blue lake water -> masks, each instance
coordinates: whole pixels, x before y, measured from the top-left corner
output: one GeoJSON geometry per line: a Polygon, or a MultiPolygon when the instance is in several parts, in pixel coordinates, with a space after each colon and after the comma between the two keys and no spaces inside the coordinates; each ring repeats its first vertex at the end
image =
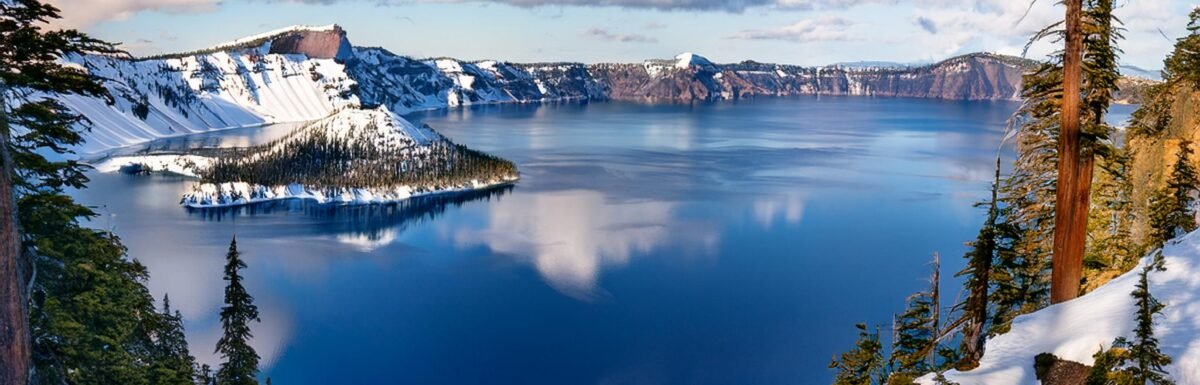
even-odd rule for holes
{"type": "MultiPolygon", "coordinates": [[[[983,213],[971,204],[985,196],[1004,125],[1016,103],[824,97],[681,105],[645,105],[618,103],[492,106],[409,115],[458,142],[517,161],[523,177],[514,187],[460,196],[424,199],[395,206],[327,207],[291,202],[233,211],[188,212],[176,204],[191,182],[179,177],[98,175],[78,198],[106,215],[92,223],[112,228],[151,273],[150,288],[158,297],[167,292],[185,317],[193,353],[212,364],[223,284],[220,273],[229,239],[234,233],[249,264],[245,279],[263,314],[254,344],[264,358],[264,374],[278,384],[824,384],[830,380],[829,358],[852,344],[856,322],[888,325],[908,294],[924,287],[932,252],[941,252],[945,277],[959,270],[965,241],[972,240],[983,213]]],[[[225,132],[163,146],[249,142],[276,136],[269,127],[225,132]]],[[[943,297],[955,298],[959,286],[947,282],[943,297]]]]}

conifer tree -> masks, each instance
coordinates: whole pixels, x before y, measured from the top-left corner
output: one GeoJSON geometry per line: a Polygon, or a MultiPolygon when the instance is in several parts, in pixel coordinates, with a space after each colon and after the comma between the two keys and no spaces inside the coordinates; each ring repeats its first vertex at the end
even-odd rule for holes
{"type": "Polygon", "coordinates": [[[1189,14],[1189,21],[1187,25],[1188,34],[1178,39],[1173,52],[1164,62],[1164,74],[1163,78],[1169,82],[1182,81],[1194,87],[1200,87],[1200,7],[1195,7],[1189,14]]]}
{"type": "Polygon", "coordinates": [[[954,307],[961,312],[962,337],[959,352],[962,356],[962,367],[973,367],[983,355],[985,333],[988,329],[992,286],[996,284],[993,279],[1004,277],[996,275],[995,264],[1011,253],[1011,243],[1007,237],[1013,233],[1004,213],[1009,209],[1001,209],[999,199],[1001,158],[997,155],[990,200],[986,202],[987,216],[975,241],[969,244],[971,248],[966,254],[967,266],[956,275],[966,277],[964,288],[967,293],[966,299],[954,307]]]}
{"type": "Polygon", "coordinates": [[[231,242],[226,258],[227,262],[224,271],[224,279],[228,282],[225,290],[224,299],[225,306],[221,309],[220,316],[224,335],[217,341],[216,350],[224,359],[216,375],[216,382],[221,385],[257,385],[258,364],[260,357],[248,342],[252,337],[250,322],[259,321],[258,309],[253,303],[253,299],[243,286],[240,271],[247,267],[237,248],[236,237],[231,242]]]}
{"type": "MultiPolygon", "coordinates": [[[[1139,244],[1134,240],[1132,226],[1135,219],[1133,204],[1133,186],[1129,176],[1131,159],[1127,145],[1123,148],[1113,147],[1108,155],[1102,160],[1093,194],[1093,202],[1092,217],[1089,221],[1089,236],[1091,240],[1085,260],[1085,269],[1104,271],[1126,272],[1137,259],[1144,254],[1139,244]]],[[[1089,285],[1093,287],[1101,283],[1089,278],[1089,285]]]]}
{"type": "Polygon", "coordinates": [[[1147,264],[1139,275],[1139,279],[1134,291],[1130,294],[1135,298],[1137,309],[1137,324],[1134,330],[1134,340],[1128,345],[1130,365],[1128,369],[1136,384],[1143,384],[1166,385],[1173,383],[1163,367],[1171,363],[1171,358],[1163,353],[1158,346],[1158,341],[1153,332],[1154,317],[1162,312],[1165,306],[1155,298],[1149,290],[1148,276],[1152,270],[1164,271],[1164,264],[1161,253],[1155,255],[1151,263],[1147,264]]]}
{"type": "Polygon", "coordinates": [[[1158,340],[1154,335],[1154,317],[1160,314],[1166,306],[1154,298],[1149,289],[1149,274],[1153,271],[1164,271],[1164,261],[1160,252],[1156,254],[1138,275],[1138,281],[1131,295],[1135,300],[1136,321],[1133,340],[1122,337],[1117,338],[1109,349],[1098,352],[1095,356],[1095,363],[1086,381],[1086,385],[1174,385],[1173,381],[1164,369],[1173,360],[1159,349],[1158,340]]]}
{"type": "Polygon", "coordinates": [[[195,367],[196,363],[188,348],[181,315],[178,311],[172,312],[168,295],[164,295],[160,326],[156,334],[154,358],[151,368],[149,385],[186,385],[193,384],[196,378],[195,367]]]}
{"type": "Polygon", "coordinates": [[[836,370],[834,385],[880,385],[885,383],[889,374],[887,370],[879,337],[878,327],[874,333],[869,332],[865,324],[860,323],[855,326],[860,332],[854,348],[841,354],[839,358],[832,360],[829,367],[836,370]]]}
{"type": "Polygon", "coordinates": [[[934,269],[930,279],[930,288],[909,296],[906,310],[897,316],[889,364],[891,375],[888,379],[888,384],[910,384],[918,377],[935,369],[939,364],[937,360],[938,347],[940,307],[938,291],[939,269],[937,258],[935,253],[934,269]]]}
{"type": "Polygon", "coordinates": [[[216,381],[213,373],[210,366],[207,364],[201,364],[197,372],[198,374],[194,385],[216,385],[216,381]]]}
{"type": "Polygon", "coordinates": [[[59,197],[52,201],[37,200],[64,215],[82,216],[91,213],[60,193],[64,187],[81,187],[86,180],[82,173],[83,167],[74,161],[51,161],[43,155],[66,153],[65,147],[81,141],[75,125],[80,119],[56,100],[38,95],[42,93],[72,93],[99,96],[107,94],[98,82],[81,70],[63,65],[59,59],[65,56],[88,52],[114,52],[113,47],[73,30],[46,31],[46,23],[60,17],[58,9],[36,0],[7,0],[0,3],[0,51],[0,384],[26,384],[33,365],[31,339],[28,279],[32,276],[32,264],[27,253],[29,245],[37,235],[23,231],[16,209],[32,202],[17,203],[31,194],[59,197]]]}
{"type": "Polygon", "coordinates": [[[1176,159],[1169,177],[1165,186],[1153,194],[1149,207],[1150,231],[1149,239],[1154,245],[1159,246],[1182,234],[1196,229],[1194,205],[1194,194],[1200,185],[1195,168],[1191,164],[1190,157],[1193,152],[1189,141],[1180,141],[1176,159]]]}

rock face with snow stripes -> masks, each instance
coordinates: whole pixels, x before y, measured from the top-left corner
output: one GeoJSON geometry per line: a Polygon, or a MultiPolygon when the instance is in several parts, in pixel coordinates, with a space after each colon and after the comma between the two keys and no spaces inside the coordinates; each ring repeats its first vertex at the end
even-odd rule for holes
{"type": "Polygon", "coordinates": [[[978,100],[1017,99],[1021,72],[1030,64],[1020,59],[988,54],[965,55],[922,67],[805,67],[749,62],[718,65],[699,55],[687,53],[670,60],[650,60],[643,63],[621,64],[544,63],[520,64],[497,61],[468,62],[449,58],[413,59],[379,48],[353,47],[340,26],[296,26],[232,41],[206,50],[138,59],[104,56],[75,57],[69,60],[104,78],[116,102],[110,105],[101,99],[65,96],[66,103],[95,123],[83,153],[92,153],[164,137],[228,128],[318,119],[344,106],[384,107],[401,114],[411,111],[494,103],[525,103],[568,100],[629,100],[663,102],[688,102],[768,96],[827,95],[895,96],[978,100]]]}

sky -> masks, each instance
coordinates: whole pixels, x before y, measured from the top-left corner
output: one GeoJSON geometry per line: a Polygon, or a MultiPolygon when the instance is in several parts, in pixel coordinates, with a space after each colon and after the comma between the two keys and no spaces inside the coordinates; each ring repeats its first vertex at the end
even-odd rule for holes
{"type": "MultiPolygon", "coordinates": [[[[56,27],[80,29],[102,39],[123,43],[123,48],[136,55],[189,51],[285,26],[340,24],[355,46],[380,46],[398,54],[420,57],[452,57],[468,60],[496,59],[517,62],[573,61],[578,62],[637,62],[653,58],[670,58],[681,52],[695,52],[721,64],[745,60],[802,65],[820,65],[853,61],[928,62],[979,50],[1020,56],[1032,33],[1062,18],[1063,10],[1057,0],[435,0],[47,0],[63,10],[64,19],[55,22],[56,27]]],[[[1121,63],[1152,70],[1160,69],[1176,38],[1186,34],[1187,12],[1198,3],[1181,0],[1115,0],[1126,31],[1121,63]]],[[[1039,59],[1053,48],[1049,41],[1034,44],[1026,56],[1039,59]]]]}

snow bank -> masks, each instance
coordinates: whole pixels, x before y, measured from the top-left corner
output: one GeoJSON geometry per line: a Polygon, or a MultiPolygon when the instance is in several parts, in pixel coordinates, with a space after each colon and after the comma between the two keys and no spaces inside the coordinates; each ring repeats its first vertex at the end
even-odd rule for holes
{"type": "MultiPolygon", "coordinates": [[[[984,355],[978,367],[968,372],[949,371],[944,374],[948,380],[964,385],[1038,385],[1033,368],[1034,356],[1043,352],[1049,352],[1063,359],[1093,365],[1093,354],[1104,348],[1108,348],[1117,336],[1132,337],[1135,324],[1135,301],[1130,295],[1138,279],[1137,275],[1151,258],[1145,257],[1138,267],[1094,291],[1072,301],[1051,306],[1033,313],[1015,318],[1011,331],[987,341],[984,355]]],[[[1163,251],[1167,270],[1150,273],[1150,292],[1167,306],[1156,320],[1155,333],[1160,342],[1162,351],[1173,358],[1173,363],[1167,369],[1178,384],[1200,384],[1200,270],[1200,232],[1193,232],[1166,246],[1163,251]]],[[[920,383],[933,384],[932,376],[921,377],[920,383]]]]}
{"type": "Polygon", "coordinates": [[[214,184],[210,183],[196,184],[192,193],[185,194],[180,202],[183,206],[191,208],[214,208],[238,206],[278,200],[299,199],[310,200],[323,204],[347,204],[351,205],[393,203],[416,197],[479,190],[513,184],[518,179],[512,178],[484,181],[474,180],[468,184],[430,189],[415,189],[409,186],[400,186],[392,188],[325,188],[292,184],[281,186],[271,186],[253,185],[241,182],[214,184]]]}
{"type": "Polygon", "coordinates": [[[92,165],[97,171],[107,173],[118,172],[127,167],[139,167],[141,172],[167,172],[187,176],[196,177],[198,170],[209,166],[214,159],[206,157],[193,155],[169,154],[157,154],[153,155],[122,156],[109,158],[92,165]]]}

